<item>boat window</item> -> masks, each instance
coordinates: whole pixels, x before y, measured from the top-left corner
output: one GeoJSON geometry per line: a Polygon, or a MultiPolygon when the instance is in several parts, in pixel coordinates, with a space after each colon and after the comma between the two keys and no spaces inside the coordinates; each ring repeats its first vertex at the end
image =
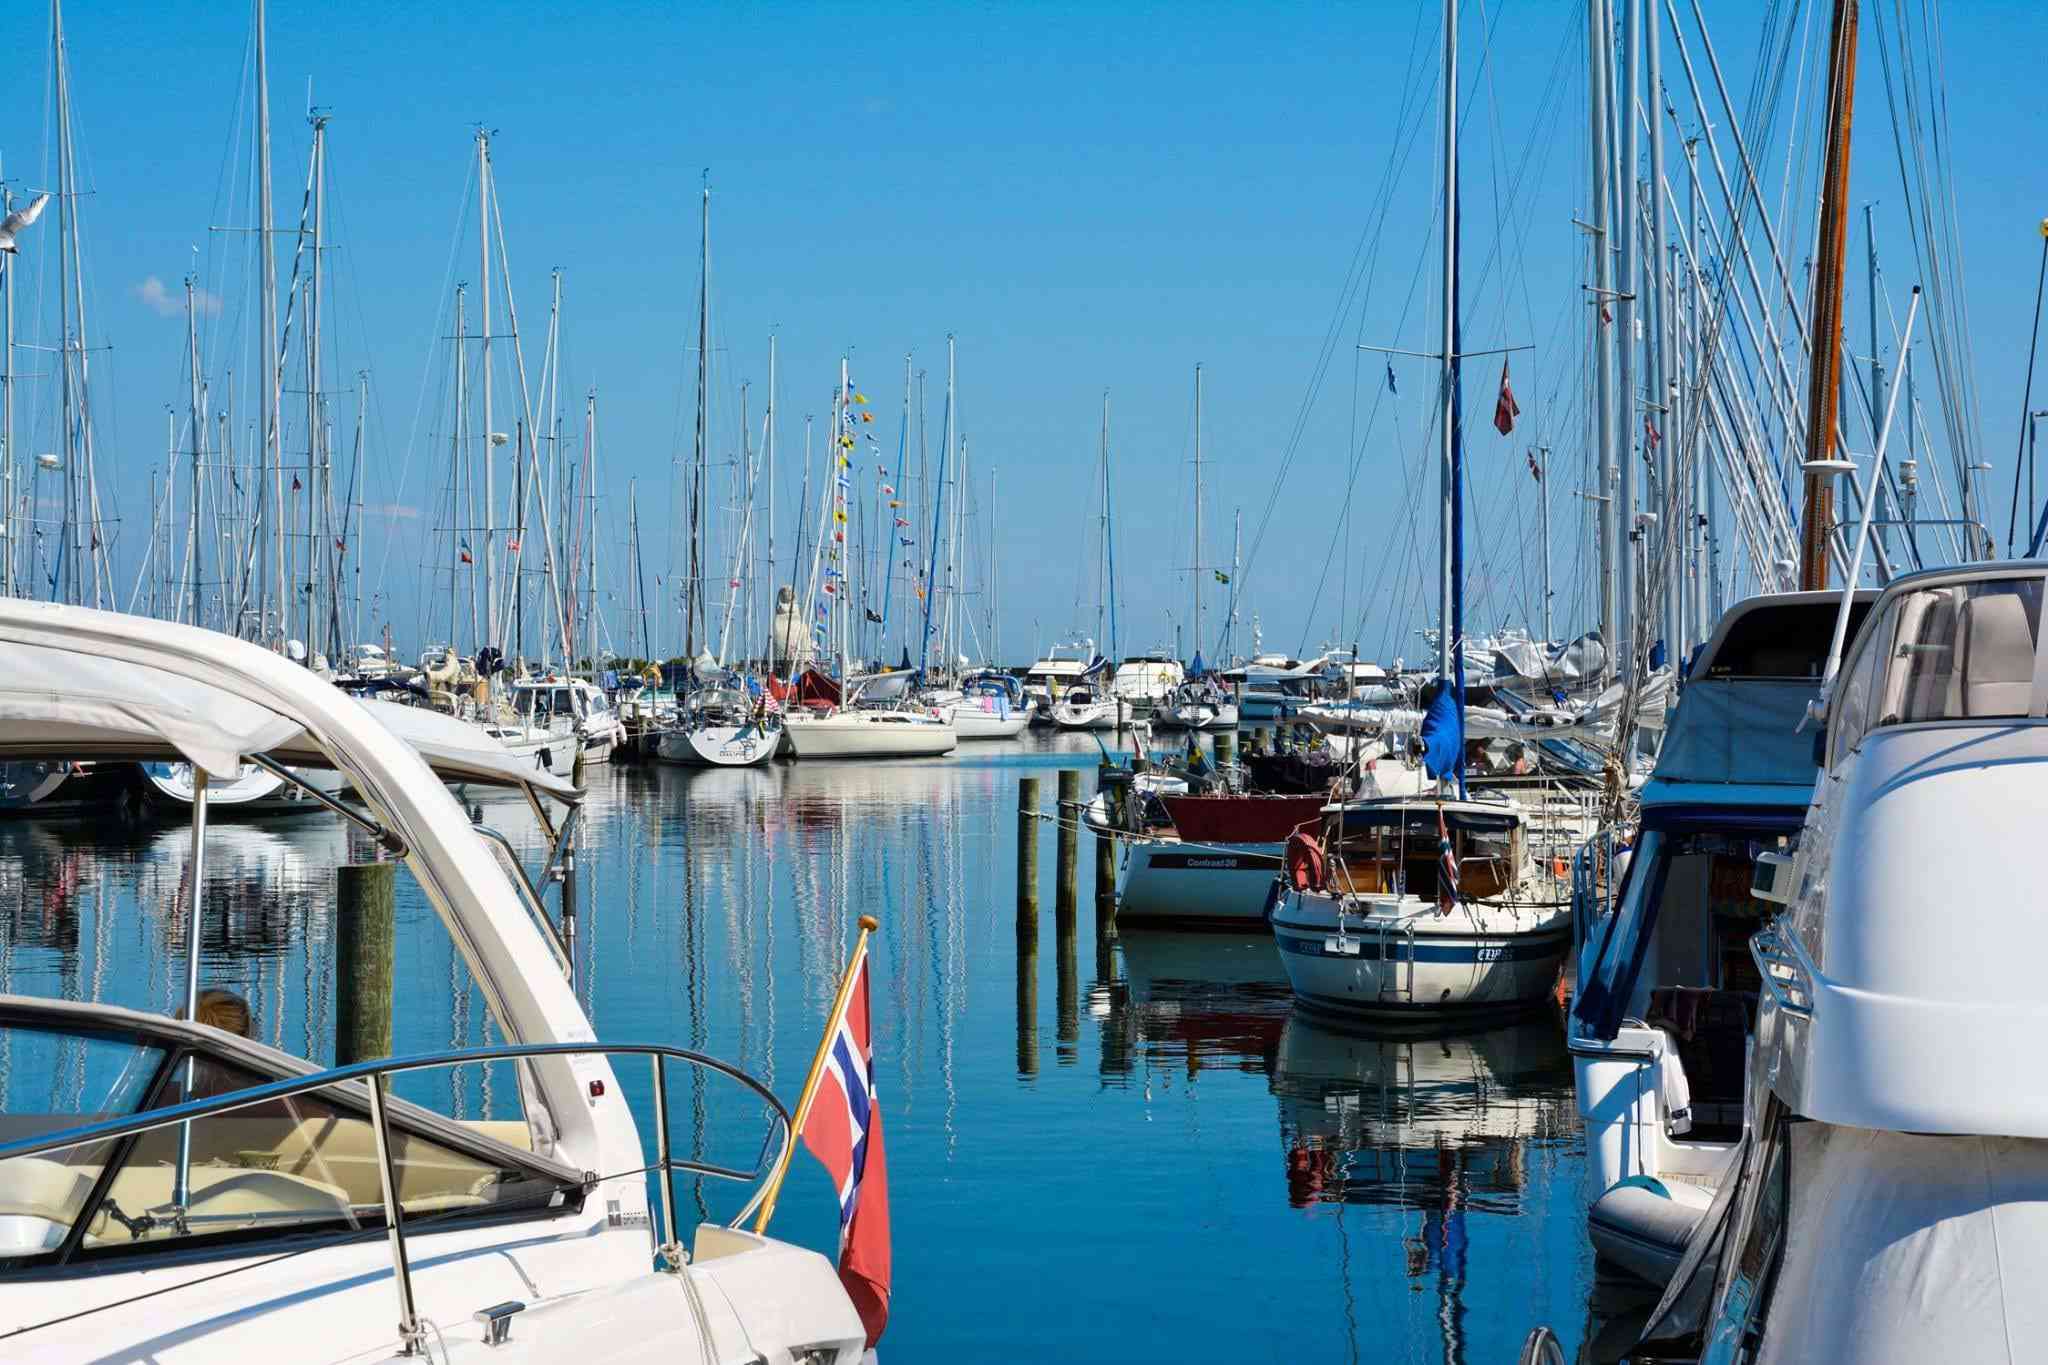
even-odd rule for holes
{"type": "MultiPolygon", "coordinates": [[[[77,1248],[82,1253],[131,1254],[140,1244],[190,1246],[198,1241],[323,1230],[342,1232],[382,1226],[383,1199],[374,1131],[364,1112],[329,1100],[317,1091],[143,1133],[117,1154],[55,1153],[89,1188],[98,1183],[109,1160],[119,1163],[88,1210],[77,1248]]],[[[392,1157],[401,1207],[420,1227],[484,1214],[541,1213],[577,1202],[574,1185],[543,1170],[498,1160],[423,1135],[392,1119],[392,1157]]],[[[201,1056],[175,1062],[161,1103],[223,1095],[270,1080],[223,1059],[201,1056]]]]}
{"type": "MultiPolygon", "coordinates": [[[[17,1141],[135,1112],[147,1097],[163,1066],[165,1051],[133,1039],[0,1024],[0,1140],[17,1141]]],[[[56,1250],[83,1209],[112,1144],[102,1142],[52,1154],[0,1162],[0,1262],[56,1250]]]]}
{"type": "Polygon", "coordinates": [[[1900,595],[1879,682],[1872,696],[1869,730],[1894,724],[1981,717],[2023,717],[2029,713],[2040,621],[2042,580],[2017,577],[1932,585],[1900,595]]]}
{"type": "Polygon", "coordinates": [[[1875,713],[1874,704],[1893,653],[1893,637],[1899,619],[1900,603],[1895,599],[1880,617],[1872,622],[1859,638],[1859,648],[1843,671],[1839,703],[1833,708],[1829,721],[1833,753],[1837,756],[1853,749],[1867,732],[1875,713]]]}
{"type": "Polygon", "coordinates": [[[1724,1269],[1725,1282],[1700,1363],[1704,1365],[1729,1365],[1749,1359],[1761,1334],[1783,1245],[1790,1200],[1788,1146],[1789,1123],[1780,1101],[1771,1102],[1775,1113],[1768,1116],[1750,1177],[1759,1181],[1755,1204],[1745,1225],[1737,1226],[1738,1243],[1731,1264],[1724,1269]]]}

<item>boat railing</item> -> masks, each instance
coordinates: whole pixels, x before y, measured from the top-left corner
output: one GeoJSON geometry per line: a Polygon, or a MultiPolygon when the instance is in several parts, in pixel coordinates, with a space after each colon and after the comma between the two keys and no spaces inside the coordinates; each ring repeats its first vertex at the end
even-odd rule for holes
{"type": "MultiPolygon", "coordinates": [[[[600,1180],[653,1173],[659,1176],[660,1228],[653,1229],[656,1251],[668,1269],[679,1270],[686,1262],[678,1230],[673,1179],[675,1171],[735,1182],[762,1181],[781,1165],[790,1141],[791,1113],[765,1084],[728,1062],[690,1050],[655,1044],[603,1044],[594,1042],[509,1044],[364,1061],[0,1144],[0,1163],[175,1128],[242,1109],[338,1087],[362,1086],[368,1112],[400,1312],[400,1333],[410,1347],[424,1344],[424,1328],[415,1306],[406,1242],[405,1220],[389,1117],[389,1079],[395,1075],[475,1064],[559,1056],[644,1056],[650,1060],[656,1139],[655,1162],[637,1170],[583,1175],[586,1194],[600,1180]],[[772,1117],[753,1170],[746,1170],[674,1156],[670,1132],[666,1067],[673,1060],[735,1081],[761,1099],[772,1117]]],[[[726,1226],[736,1229],[758,1210],[769,1189],[764,1182],[726,1226]]],[[[182,1174],[176,1189],[188,1188],[182,1174]]]]}
{"type": "Polygon", "coordinates": [[[1759,970],[1763,985],[1781,1010],[1795,1017],[1810,1017],[1813,1011],[1813,992],[1811,970],[1804,957],[1785,935],[1782,922],[1774,922],[1751,937],[1750,944],[1751,955],[1759,970]]]}

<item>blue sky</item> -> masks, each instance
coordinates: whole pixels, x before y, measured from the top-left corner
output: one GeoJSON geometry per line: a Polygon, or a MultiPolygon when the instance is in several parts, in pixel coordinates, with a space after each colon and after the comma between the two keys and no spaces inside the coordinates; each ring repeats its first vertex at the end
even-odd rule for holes
{"type": "MultiPolygon", "coordinates": [[[[607,521],[623,525],[626,479],[638,476],[647,558],[665,558],[671,460],[690,441],[699,171],[712,172],[717,449],[734,445],[738,382],[752,379],[758,416],[770,328],[781,337],[782,543],[788,544],[804,413],[822,415],[844,350],[893,453],[904,352],[929,373],[928,419],[936,440],[947,333],[959,338],[961,425],[972,443],[977,503],[993,466],[1002,492],[974,529],[1000,546],[1005,657],[1094,617],[1087,544],[1101,392],[1113,393],[1125,649],[1170,643],[1188,613],[1192,368],[1205,365],[1209,563],[1227,563],[1231,514],[1242,507],[1248,549],[1265,523],[1242,608],[1283,649],[1357,631],[1369,653],[1419,655],[1430,520],[1415,534],[1410,484],[1423,474],[1427,362],[1397,360],[1398,398],[1356,341],[1429,350],[1434,339],[1435,6],[586,7],[275,6],[270,39],[278,220],[294,221],[303,177],[305,81],[332,115],[330,375],[372,371],[370,502],[421,511],[370,525],[370,574],[402,643],[432,629],[419,608],[446,457],[437,443],[449,283],[477,275],[465,187],[473,124],[497,129],[495,156],[530,371],[537,371],[551,266],[565,272],[564,402],[599,389],[607,521]],[[1345,281],[1364,234],[1370,287],[1346,304],[1345,281]],[[1318,355],[1338,315],[1340,332],[1319,387],[1318,355]]],[[[249,293],[241,256],[208,226],[243,220],[237,121],[249,19],[244,7],[103,3],[67,14],[77,143],[94,196],[84,212],[93,333],[113,348],[96,370],[103,470],[123,515],[124,591],[146,530],[149,472],[163,463],[165,403],[183,403],[183,321],[143,297],[152,276],[174,298],[200,244],[203,285],[223,299],[209,323],[208,366],[247,360],[249,293]]],[[[1585,197],[1582,10],[1572,5],[1466,6],[1467,345],[1534,344],[1514,365],[1526,426],[1507,442],[1482,427],[1495,376],[1471,379],[1479,611],[1490,623],[1534,614],[1525,433],[1577,461],[1578,240],[1569,220],[1585,197]]],[[[2014,151],[2048,141],[2025,57],[2048,46],[2048,19],[2022,6],[1948,8],[1949,115],[1988,457],[2008,479],[2048,176],[2014,151]]],[[[48,12],[20,3],[0,11],[0,155],[16,188],[45,185],[48,12]]],[[[1901,305],[1910,270],[1881,81],[1867,53],[1855,198],[1877,198],[1887,278],[1901,305]]],[[[1585,625],[1580,512],[1567,468],[1552,477],[1560,630],[1585,625]]],[[[1734,88],[1747,89],[1759,11],[1715,6],[1715,36],[1734,88]]],[[[51,402],[24,381],[19,449],[46,442],[51,402]]]]}

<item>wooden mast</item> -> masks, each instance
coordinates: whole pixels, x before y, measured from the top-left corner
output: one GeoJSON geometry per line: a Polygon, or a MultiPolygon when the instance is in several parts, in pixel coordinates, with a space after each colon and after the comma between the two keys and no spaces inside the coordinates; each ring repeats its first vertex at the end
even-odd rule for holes
{"type": "Polygon", "coordinates": [[[1817,261],[1814,275],[1808,397],[1800,581],[1802,590],[1819,591],[1829,587],[1828,547],[1833,517],[1833,470],[1816,467],[1833,459],[1837,441],[1838,399],[1841,377],[1842,307],[1846,245],[1849,158],[1855,76],[1858,17],[1857,0],[1834,0],[1830,46],[1828,118],[1817,261]]]}

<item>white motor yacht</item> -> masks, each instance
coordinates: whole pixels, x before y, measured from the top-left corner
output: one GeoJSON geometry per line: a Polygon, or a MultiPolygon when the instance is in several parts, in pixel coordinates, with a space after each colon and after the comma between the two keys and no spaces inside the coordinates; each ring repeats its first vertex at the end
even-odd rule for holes
{"type": "Polygon", "coordinates": [[[1095,643],[1091,638],[1076,637],[1054,643],[1044,656],[1027,669],[1023,681],[1025,696],[1035,707],[1034,721],[1050,724],[1053,706],[1068,687],[1102,668],[1104,662],[1095,652],[1095,643]]]}
{"type": "Polygon", "coordinates": [[[1031,725],[1036,707],[1018,679],[1013,674],[986,669],[962,679],[959,695],[943,708],[961,740],[988,740],[1014,738],[1031,725]]]}
{"type": "MultiPolygon", "coordinates": [[[[522,791],[559,848],[575,831],[577,792],[488,748],[441,752],[433,766],[363,706],[291,662],[222,634],[149,619],[13,600],[0,602],[0,759],[186,762],[223,777],[257,757],[292,770],[327,766],[345,774],[361,804],[342,811],[387,849],[446,928],[506,1044],[463,1052],[357,1062],[328,1070],[208,1025],[97,1004],[0,996],[0,1027],[11,1063],[0,1085],[0,1329],[16,1359],[361,1361],[413,1355],[444,1360],[855,1362],[866,1333],[829,1260],[734,1225],[699,1224],[686,1255],[673,1186],[675,1174],[751,1179],[787,1141],[788,1118],[767,1089],[727,1064],[659,1044],[599,1043],[568,975],[573,958],[522,869],[508,867],[443,783],[498,781],[522,791]],[[762,1110],[769,1138],[753,1171],[680,1160],[669,1150],[668,1089],[700,1070],[762,1110]],[[483,1064],[511,1069],[518,1117],[463,1123],[392,1095],[394,1081],[483,1064]],[[621,1078],[651,1081],[652,1141],[645,1142],[621,1078]]],[[[207,783],[197,782],[185,887],[205,886],[207,783]]],[[[199,896],[181,908],[196,952],[199,896]]],[[[189,1018],[199,979],[194,958],[184,993],[189,1018]]]]}
{"type": "MultiPolygon", "coordinates": [[[[1742,1131],[1742,1068],[1760,986],[1747,943],[1773,910],[1749,891],[1758,857],[1794,837],[1805,817],[1816,773],[1812,736],[1799,728],[1816,696],[1842,594],[1808,592],[1753,597],[1729,608],[1695,661],[1655,768],[1641,791],[1637,827],[1625,856],[1622,835],[1606,834],[1581,854],[1575,887],[1576,989],[1568,1024],[1579,1108],[1587,1135],[1590,1238],[1607,1263],[1660,1286],[1669,1279],[1694,1220],[1710,1203],[1742,1131]]],[[[1851,606],[1856,621],[1876,595],[1862,591],[1851,606]]]]}
{"type": "Polygon", "coordinates": [[[626,737],[623,721],[602,689],[586,679],[548,676],[515,680],[511,688],[515,713],[531,727],[551,732],[566,728],[573,731],[585,763],[607,763],[626,737]]]}
{"type": "Polygon", "coordinates": [[[1677,1269],[1630,1358],[1754,1365],[1893,1365],[1929,1361],[2034,1360],[2046,1325],[2040,1287],[2048,1275],[2048,1065],[2031,1045],[2044,1018],[2039,964],[2048,950],[2048,923],[2025,888],[2024,860],[2048,800],[2048,642],[2041,619],[2048,564],[2020,561],[1933,571],[1895,579],[1877,600],[1830,687],[1819,742],[1825,760],[1794,852],[1761,858],[1754,891],[1784,908],[1750,943],[1761,995],[1744,1088],[1743,1136],[1731,1154],[1731,1174],[1694,1226],[1677,1269]]]}

